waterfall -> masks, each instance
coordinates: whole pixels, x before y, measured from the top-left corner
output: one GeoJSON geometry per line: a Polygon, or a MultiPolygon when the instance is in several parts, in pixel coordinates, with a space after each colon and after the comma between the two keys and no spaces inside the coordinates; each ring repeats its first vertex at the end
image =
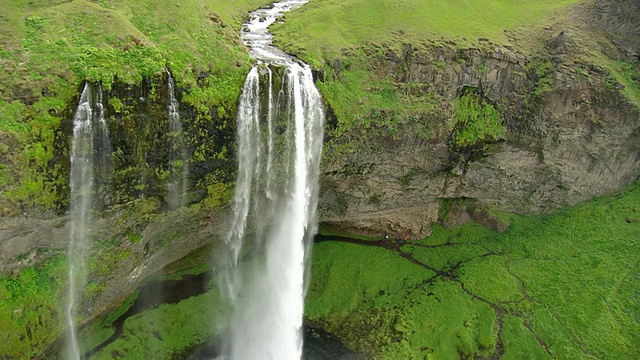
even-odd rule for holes
{"type": "Polygon", "coordinates": [[[182,123],[179,112],[178,102],[175,96],[174,78],[167,71],[168,81],[168,109],[169,131],[168,136],[170,140],[169,167],[169,176],[167,182],[167,204],[169,209],[173,210],[178,208],[184,204],[184,199],[187,188],[188,166],[184,146],[182,123]]]}
{"type": "Polygon", "coordinates": [[[88,236],[91,219],[90,213],[95,199],[96,183],[94,174],[98,175],[98,183],[106,184],[107,172],[110,168],[110,149],[109,134],[104,117],[101,88],[98,86],[98,94],[94,97],[90,83],[85,83],[78,105],[73,118],[73,135],[70,154],[71,169],[70,174],[70,195],[71,229],[68,251],[68,275],[69,283],[67,305],[66,310],[68,331],[67,352],[67,359],[80,359],[80,353],[77,340],[76,328],[77,306],[81,301],[86,282],[86,264],[91,244],[88,236]],[[94,168],[97,163],[97,169],[94,168]]]}
{"type": "Polygon", "coordinates": [[[285,359],[300,359],[302,352],[302,323],[304,306],[305,284],[313,235],[316,231],[316,216],[319,167],[322,147],[324,112],[321,97],[314,85],[310,68],[272,46],[267,27],[286,11],[302,5],[305,1],[282,1],[270,9],[260,9],[251,14],[251,21],[246,24],[242,37],[251,48],[250,56],[259,61],[248,74],[239,100],[237,120],[237,150],[239,163],[233,209],[233,223],[226,241],[228,251],[225,290],[233,309],[225,357],[232,360],[285,359]],[[282,88],[274,95],[274,70],[278,66],[283,73],[282,88]]]}

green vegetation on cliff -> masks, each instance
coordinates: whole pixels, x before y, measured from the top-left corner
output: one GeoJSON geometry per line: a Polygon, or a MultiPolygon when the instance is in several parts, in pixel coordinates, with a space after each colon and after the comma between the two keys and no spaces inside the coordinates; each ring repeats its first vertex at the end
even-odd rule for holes
{"type": "MultiPolygon", "coordinates": [[[[158,203],[156,198],[139,199],[110,209],[111,215],[95,222],[91,236],[91,248],[83,268],[84,285],[77,285],[76,294],[78,298],[76,320],[82,329],[83,346],[90,348],[107,339],[114,331],[110,324],[130,306],[138,293],[125,300],[134,289],[132,282],[141,281],[140,285],[161,279],[175,279],[187,274],[200,274],[210,269],[211,255],[216,246],[211,233],[204,235],[198,232],[207,231],[199,226],[220,210],[220,205],[231,200],[223,194],[219,194],[199,203],[170,212],[158,211],[158,203]],[[143,270],[158,269],[161,264],[150,262],[146,254],[152,254],[161,261],[177,260],[149,277],[139,276],[143,270]],[[205,242],[210,245],[195,252],[196,247],[202,247],[205,242]],[[121,309],[108,313],[121,304],[121,309]]],[[[64,254],[65,248],[55,248],[51,245],[31,250],[3,265],[12,272],[0,275],[0,330],[4,336],[0,346],[0,359],[24,359],[40,358],[57,353],[64,342],[63,334],[67,321],[68,258],[64,254]]],[[[162,332],[171,332],[182,326],[200,324],[197,330],[205,339],[212,330],[210,319],[197,314],[220,296],[209,294],[204,301],[188,299],[187,303],[197,302],[202,305],[186,305],[186,311],[193,311],[188,315],[178,314],[175,319],[168,313],[173,325],[162,327],[162,332]],[[189,320],[198,317],[199,322],[189,320]]],[[[178,335],[175,347],[181,349],[195,340],[178,335]]],[[[66,221],[60,220],[54,227],[63,227],[66,221]]],[[[172,312],[184,310],[159,310],[172,312]]],[[[34,231],[33,237],[41,236],[34,231]]]]}
{"type": "MultiPolygon", "coordinates": [[[[324,72],[317,85],[336,116],[336,127],[329,135],[349,139],[350,144],[329,144],[326,156],[332,156],[334,152],[351,151],[366,145],[372,137],[381,136],[395,140],[414,136],[421,141],[434,139],[446,132],[454,140],[450,145],[460,147],[469,146],[482,141],[488,133],[478,129],[479,123],[471,122],[465,126],[448,126],[446,119],[460,118],[460,114],[452,112],[452,103],[461,102],[444,93],[441,88],[455,86],[455,77],[464,78],[472,64],[477,74],[485,71],[484,62],[478,63],[477,56],[486,59],[496,47],[535,51],[541,47],[537,34],[567,14],[573,6],[582,2],[578,0],[522,2],[516,3],[504,0],[488,0],[472,2],[428,1],[350,1],[316,0],[287,15],[285,23],[273,26],[276,43],[287,51],[295,54],[324,72]],[[478,54],[465,55],[457,50],[478,48],[478,54]],[[412,63],[412,53],[418,53],[423,55],[416,63],[412,63]]],[[[491,121],[489,132],[500,132],[486,138],[487,141],[504,138],[501,113],[495,112],[500,121],[491,121]]]]}
{"type": "Polygon", "coordinates": [[[64,298],[63,289],[63,279],[66,272],[66,262],[63,255],[56,255],[36,267],[26,268],[13,276],[0,276],[0,331],[3,335],[3,339],[0,345],[0,358],[21,359],[34,358],[42,354],[47,347],[62,333],[61,308],[60,299],[64,298]]]}
{"type": "Polygon", "coordinates": [[[55,193],[66,186],[65,174],[60,174],[59,162],[49,163],[54,157],[54,137],[62,120],[71,118],[81,81],[101,82],[106,91],[116,79],[124,84],[139,85],[144,78],[161,77],[166,68],[172,73],[181,87],[191,89],[182,100],[207,116],[210,108],[217,108],[218,114],[227,115],[235,113],[235,104],[250,62],[246,50],[239,39],[241,19],[249,10],[269,2],[264,0],[205,1],[196,3],[184,0],[164,4],[152,1],[133,2],[114,0],[97,2],[81,0],[65,1],[53,0],[0,2],[0,62],[4,70],[0,73],[0,206],[0,214],[19,211],[19,207],[28,209],[36,204],[49,209],[60,195],[55,193]]]}
{"type": "Polygon", "coordinates": [[[455,109],[454,114],[455,123],[452,138],[455,147],[461,147],[472,146],[481,141],[489,142],[504,139],[506,134],[506,127],[501,123],[500,115],[495,108],[484,100],[480,100],[477,95],[471,94],[466,94],[461,96],[455,109]]]}
{"type": "MultiPolygon", "coordinates": [[[[470,128],[464,134],[446,125],[457,116],[452,109],[458,101],[461,86],[477,86],[481,93],[494,85],[498,90],[487,96],[498,113],[502,123],[494,123],[496,131],[515,118],[521,131],[538,115],[532,108],[541,94],[556,90],[561,92],[567,89],[606,88],[611,93],[620,92],[636,106],[640,104],[640,84],[637,61],[623,57],[617,47],[606,35],[606,25],[596,24],[598,10],[592,2],[583,0],[514,2],[506,0],[461,1],[395,1],[314,0],[300,9],[286,15],[286,21],[273,27],[276,44],[314,66],[321,74],[318,85],[335,118],[326,151],[328,158],[345,151],[355,151],[373,142],[381,143],[381,137],[394,140],[415,137],[420,141],[440,142],[448,138],[460,139],[474,133],[473,140],[482,140],[482,133],[470,128]],[[498,68],[501,76],[487,75],[498,68]],[[518,85],[505,89],[505,82],[518,85]],[[496,59],[502,62],[498,65],[488,62],[496,59]]],[[[508,139],[518,137],[519,133],[497,136],[508,139]]]]}
{"type": "Polygon", "coordinates": [[[540,358],[584,359],[597,358],[636,359],[640,354],[640,305],[638,301],[640,285],[640,182],[618,194],[595,200],[543,217],[504,215],[511,227],[502,235],[476,224],[468,224],[449,231],[433,225],[433,234],[428,238],[403,244],[383,246],[372,239],[369,246],[333,241],[316,243],[312,268],[313,279],[307,298],[306,316],[338,335],[350,347],[360,352],[383,359],[442,359],[497,355],[505,359],[540,358]]]}

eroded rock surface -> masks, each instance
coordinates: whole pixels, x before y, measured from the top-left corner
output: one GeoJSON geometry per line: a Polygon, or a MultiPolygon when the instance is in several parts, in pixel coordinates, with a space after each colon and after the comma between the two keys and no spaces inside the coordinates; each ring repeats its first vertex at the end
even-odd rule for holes
{"type": "MultiPolygon", "coordinates": [[[[413,124],[407,125],[400,137],[370,136],[352,152],[329,151],[324,162],[320,206],[323,221],[348,231],[370,234],[393,233],[424,237],[430,225],[443,219],[443,201],[471,201],[472,208],[529,213],[542,213],[616,191],[637,180],[640,169],[640,113],[637,105],[624,94],[624,88],[606,69],[582,60],[584,41],[573,29],[548,29],[543,48],[527,57],[509,48],[486,44],[484,48],[463,50],[445,47],[405,45],[402,50],[376,49],[370,52],[377,57],[372,70],[379,78],[393,80],[396,91],[411,91],[413,96],[436,97],[438,108],[430,114],[421,114],[418,123],[430,123],[432,135],[427,141],[411,134],[413,124]],[[498,109],[507,132],[504,140],[484,142],[464,149],[452,145],[450,124],[456,99],[466,88],[472,88],[486,101],[498,109]]],[[[624,1],[599,1],[589,6],[576,9],[576,17],[607,35],[619,50],[612,58],[637,59],[638,39],[638,4],[624,1]]],[[[332,71],[340,73],[339,60],[332,71]]]]}

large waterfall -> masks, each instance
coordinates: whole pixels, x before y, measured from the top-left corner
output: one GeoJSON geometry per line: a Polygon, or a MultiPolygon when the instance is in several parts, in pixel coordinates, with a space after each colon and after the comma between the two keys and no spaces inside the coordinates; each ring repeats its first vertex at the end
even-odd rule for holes
{"type": "Polygon", "coordinates": [[[261,9],[251,14],[251,21],[244,26],[243,39],[251,48],[251,56],[258,61],[247,76],[240,99],[237,118],[237,148],[239,165],[234,203],[234,219],[227,241],[229,251],[226,278],[226,291],[233,309],[226,357],[233,360],[285,359],[300,359],[302,352],[302,323],[306,276],[312,238],[316,230],[316,215],[319,165],[322,147],[324,114],[320,95],[314,85],[310,68],[273,47],[267,27],[286,11],[301,5],[305,1],[284,1],[276,4],[272,9],[261,9]],[[276,73],[282,78],[276,83],[276,73]]]}
{"type": "Polygon", "coordinates": [[[68,331],[67,354],[67,359],[80,359],[80,354],[77,339],[76,328],[77,306],[81,301],[86,284],[86,264],[91,244],[89,236],[90,214],[95,200],[94,193],[96,189],[95,172],[100,182],[104,182],[106,176],[105,172],[109,167],[110,145],[109,136],[104,117],[102,102],[102,92],[100,87],[94,97],[91,85],[86,83],[82,92],[81,97],[73,118],[73,135],[70,158],[71,162],[70,182],[71,210],[71,231],[68,252],[68,277],[69,281],[67,305],[66,310],[68,331]]]}

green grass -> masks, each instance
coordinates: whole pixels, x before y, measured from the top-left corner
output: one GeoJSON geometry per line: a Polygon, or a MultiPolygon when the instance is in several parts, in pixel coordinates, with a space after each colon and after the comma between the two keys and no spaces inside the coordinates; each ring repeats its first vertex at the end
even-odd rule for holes
{"type": "Polygon", "coordinates": [[[319,88],[339,119],[343,119],[332,132],[332,136],[339,137],[349,132],[372,133],[396,139],[402,136],[401,130],[411,121],[413,115],[428,113],[436,106],[433,98],[412,95],[411,89],[399,89],[391,80],[378,78],[367,70],[367,65],[362,63],[358,64],[359,60],[367,61],[363,53],[359,55],[363,56],[353,60],[352,71],[343,71],[339,78],[331,79],[317,83],[319,88]]]}
{"type": "Polygon", "coordinates": [[[240,20],[249,9],[265,4],[264,0],[243,0],[227,2],[223,5],[211,0],[202,2],[178,1],[168,5],[150,1],[131,2],[115,0],[106,0],[99,2],[76,0],[69,2],[46,0],[34,3],[23,1],[0,5],[0,9],[14,21],[1,23],[0,28],[7,36],[3,54],[9,61],[14,57],[24,57],[28,63],[16,65],[15,70],[27,75],[34,69],[46,71],[37,75],[46,77],[51,73],[61,73],[69,66],[77,66],[72,70],[80,79],[105,80],[105,87],[110,84],[111,78],[99,76],[90,70],[105,72],[113,71],[125,79],[138,80],[140,76],[162,71],[164,66],[169,67],[180,81],[189,77],[191,72],[206,71],[223,73],[235,68],[237,63],[247,65],[247,54],[238,39],[240,20]],[[72,64],[69,60],[79,60],[79,64],[72,64]]]}
{"type": "MultiPolygon", "coordinates": [[[[383,359],[443,359],[493,355],[499,350],[505,359],[546,358],[579,359],[599,358],[636,359],[640,354],[640,304],[636,301],[640,294],[640,222],[640,181],[619,193],[540,217],[502,214],[511,227],[501,234],[474,223],[447,230],[441,226],[432,226],[432,236],[403,245],[400,250],[431,269],[420,266],[400,256],[394,249],[323,240],[314,247],[311,282],[306,301],[306,316],[337,335],[350,347],[365,356],[383,359]]],[[[225,325],[225,308],[212,284],[208,293],[136,315],[125,322],[124,335],[98,354],[97,359],[125,353],[136,358],[183,356],[189,348],[204,341],[219,330],[212,322],[225,325]]],[[[12,334],[5,354],[10,357],[37,356],[61,331],[61,323],[55,314],[64,268],[64,258],[51,258],[47,265],[22,270],[19,276],[0,279],[0,299],[3,333],[12,334]]],[[[108,338],[113,331],[109,324],[129,307],[135,294],[117,312],[83,332],[83,346],[87,349],[108,338]]],[[[189,260],[199,264],[203,258],[196,251],[189,260]]],[[[129,242],[124,232],[122,242],[129,242]]]]}
{"type": "Polygon", "coordinates": [[[60,319],[60,302],[64,295],[62,291],[63,280],[66,273],[66,259],[61,255],[55,255],[39,266],[22,269],[17,276],[0,276],[0,331],[3,335],[3,339],[0,345],[0,358],[23,359],[41,356],[45,348],[62,333],[62,323],[60,319]]]}
{"type": "MultiPolygon", "coordinates": [[[[216,289],[213,288],[206,293],[183,300],[175,304],[164,304],[154,309],[146,311],[129,318],[125,321],[122,335],[112,343],[93,356],[92,359],[111,359],[115,356],[136,359],[156,358],[161,359],[184,358],[185,352],[195,346],[202,344],[218,332],[211,321],[218,321],[222,324],[225,314],[224,308],[220,302],[221,297],[216,289]]],[[[88,338],[84,345],[85,351],[96,344],[96,338],[88,338]]],[[[106,331],[101,340],[103,341],[110,336],[110,332],[106,331]]]]}
{"type": "Polygon", "coordinates": [[[613,61],[609,63],[609,69],[615,81],[624,86],[623,92],[625,95],[635,106],[640,108],[640,69],[640,62],[632,63],[621,61],[613,61]]]}
{"type": "Polygon", "coordinates": [[[428,42],[439,43],[448,39],[464,47],[476,45],[479,38],[484,38],[500,45],[515,45],[505,32],[541,30],[548,22],[551,15],[556,15],[571,5],[583,2],[579,0],[567,0],[559,1],[547,0],[535,1],[489,0],[476,1],[462,0],[449,1],[445,0],[371,0],[367,1],[355,0],[314,0],[297,11],[287,14],[285,24],[273,27],[277,43],[297,53],[313,64],[319,64],[339,57],[342,49],[355,48],[367,43],[376,44],[390,43],[419,45],[428,42]]]}
{"type": "Polygon", "coordinates": [[[450,231],[435,225],[431,237],[401,247],[419,261],[447,275],[439,275],[406,260],[393,251],[338,242],[323,242],[315,245],[312,269],[313,279],[307,299],[306,314],[340,336],[350,347],[381,359],[414,358],[445,359],[477,355],[486,356],[496,352],[501,343],[504,359],[547,358],[577,359],[600,358],[633,359],[640,357],[640,302],[640,223],[632,221],[640,215],[640,183],[636,183],[620,193],[592,201],[543,217],[507,215],[511,224],[506,233],[500,234],[475,224],[468,224],[450,231]]]}

